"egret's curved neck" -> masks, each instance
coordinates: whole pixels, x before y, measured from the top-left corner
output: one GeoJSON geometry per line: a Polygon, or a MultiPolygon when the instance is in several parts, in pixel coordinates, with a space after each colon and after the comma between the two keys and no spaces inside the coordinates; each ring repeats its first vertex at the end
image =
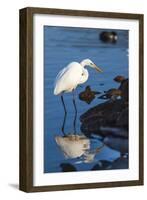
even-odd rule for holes
{"type": "Polygon", "coordinates": [[[86,65],[85,60],[84,60],[80,62],[80,65],[83,67],[87,66],[86,65]]]}

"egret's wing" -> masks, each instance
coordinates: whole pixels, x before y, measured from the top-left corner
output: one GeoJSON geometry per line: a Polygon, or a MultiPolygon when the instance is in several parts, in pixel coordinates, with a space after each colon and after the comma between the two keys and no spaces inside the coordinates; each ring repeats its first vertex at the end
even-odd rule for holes
{"type": "Polygon", "coordinates": [[[61,70],[58,74],[55,80],[55,92],[53,93],[57,94],[63,91],[67,91],[71,88],[75,86],[77,85],[75,84],[78,84],[79,79],[80,81],[81,71],[80,64],[75,62],[70,63],[67,67],[66,67],[61,70]]]}
{"type": "Polygon", "coordinates": [[[64,68],[60,71],[59,72],[56,77],[55,79],[54,86],[55,86],[57,81],[63,76],[67,69],[67,67],[64,68]]]}

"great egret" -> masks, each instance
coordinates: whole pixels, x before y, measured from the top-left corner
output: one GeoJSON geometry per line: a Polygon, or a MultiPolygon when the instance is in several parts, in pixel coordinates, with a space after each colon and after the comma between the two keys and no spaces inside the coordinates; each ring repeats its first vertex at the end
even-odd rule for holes
{"type": "Polygon", "coordinates": [[[86,70],[85,67],[88,66],[95,69],[99,72],[102,72],[102,70],[98,67],[89,59],[85,59],[80,62],[81,63],[76,62],[72,62],[70,63],[64,68],[59,72],[55,80],[54,95],[58,95],[61,94],[61,99],[64,109],[64,110],[66,114],[66,109],[63,97],[63,93],[72,92],[73,92],[73,102],[76,113],[77,111],[75,102],[74,91],[78,85],[85,83],[88,79],[89,75],[87,68],[86,70]]]}

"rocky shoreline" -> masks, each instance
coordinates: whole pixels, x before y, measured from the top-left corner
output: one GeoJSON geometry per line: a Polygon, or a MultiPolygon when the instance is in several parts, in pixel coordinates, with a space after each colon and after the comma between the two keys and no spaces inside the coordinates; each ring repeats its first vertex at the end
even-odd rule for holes
{"type": "Polygon", "coordinates": [[[88,110],[83,114],[80,116],[81,126],[81,130],[87,137],[91,137],[93,133],[101,137],[104,143],[105,144],[111,148],[118,151],[123,155],[127,153],[128,153],[128,127],[129,121],[128,123],[129,117],[128,96],[128,79],[122,79],[119,75],[120,79],[117,77],[114,78],[115,81],[120,82],[120,87],[111,89],[103,94],[100,98],[104,97],[104,99],[108,99],[103,103],[99,104],[94,107],[93,107],[88,110]],[[120,90],[119,94],[119,98],[117,98],[116,94],[117,94],[116,90],[120,90]],[[121,97],[120,95],[121,92],[121,97]]]}

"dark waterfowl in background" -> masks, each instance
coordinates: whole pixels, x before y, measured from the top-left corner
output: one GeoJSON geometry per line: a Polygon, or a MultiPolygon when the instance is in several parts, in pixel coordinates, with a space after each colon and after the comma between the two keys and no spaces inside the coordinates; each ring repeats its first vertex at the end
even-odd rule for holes
{"type": "Polygon", "coordinates": [[[116,43],[118,39],[118,36],[116,32],[112,31],[113,32],[104,31],[102,32],[101,32],[99,37],[101,41],[105,42],[106,43],[116,43]]]}
{"type": "Polygon", "coordinates": [[[121,95],[124,102],[127,103],[128,101],[128,97],[129,95],[128,94],[129,90],[128,92],[129,87],[129,83],[128,78],[124,78],[126,77],[119,75],[117,76],[113,79],[116,83],[117,82],[120,83],[120,87],[119,85],[118,90],[121,90],[122,94],[123,95],[121,95]]]}
{"type": "Polygon", "coordinates": [[[107,90],[109,91],[104,91],[105,94],[97,98],[103,99],[107,99],[116,100],[116,99],[121,97],[122,95],[122,91],[119,89],[111,88],[113,89],[107,90]]]}

